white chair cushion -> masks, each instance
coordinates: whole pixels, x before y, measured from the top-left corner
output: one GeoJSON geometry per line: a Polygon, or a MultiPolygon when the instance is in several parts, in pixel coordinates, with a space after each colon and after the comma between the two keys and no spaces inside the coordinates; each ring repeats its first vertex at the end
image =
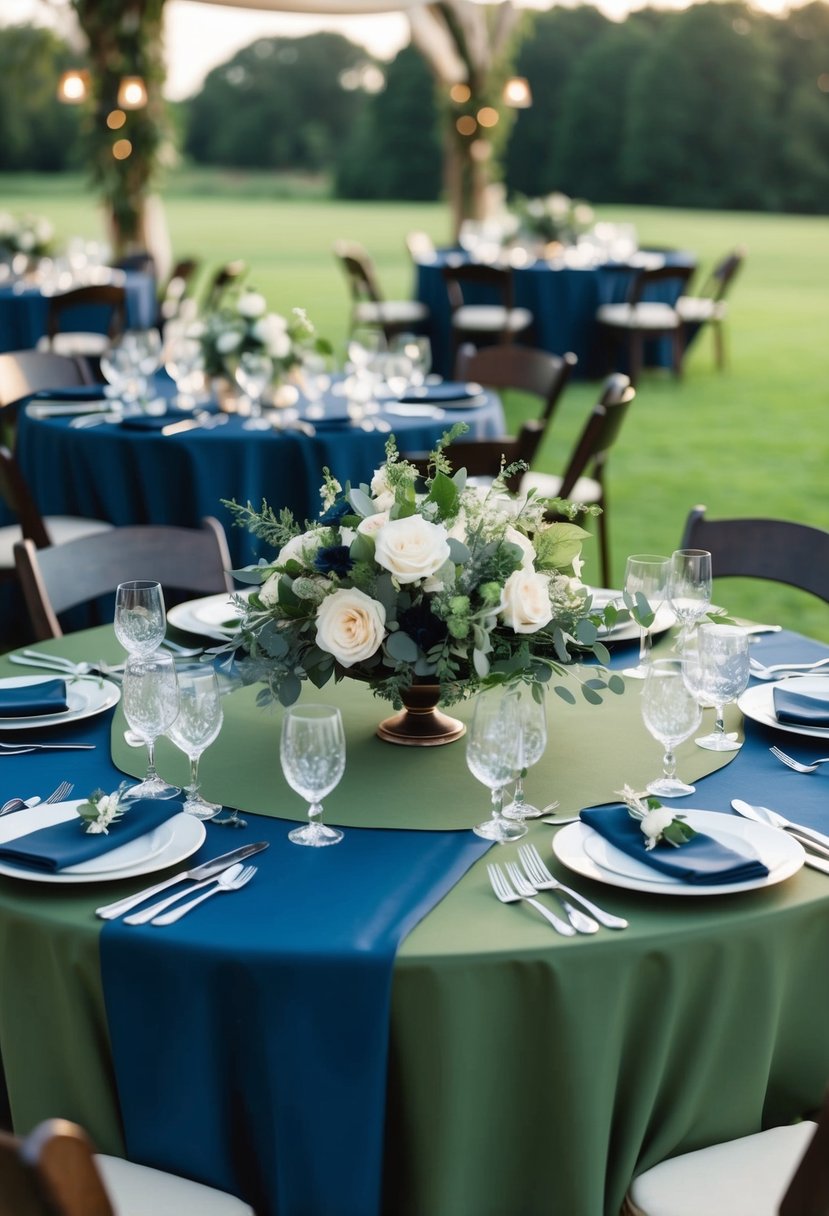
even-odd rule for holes
{"type": "MultiPolygon", "coordinates": [[[[74,517],[52,516],[44,519],[47,532],[53,544],[59,544],[93,534],[110,530],[113,525],[97,520],[74,517]]],[[[0,569],[13,569],[15,564],[13,550],[14,544],[21,540],[21,529],[14,524],[0,528],[0,569]]]]}
{"type": "Polygon", "coordinates": [[[96,1164],[102,1177],[116,1216],[255,1216],[253,1209],[239,1199],[204,1185],[115,1157],[96,1154],[96,1164]]]}
{"type": "MultiPolygon", "coordinates": [[[[537,497],[548,498],[554,498],[559,496],[562,483],[562,478],[558,475],[539,473],[529,471],[522,477],[519,490],[521,494],[525,494],[531,489],[535,489],[537,497]]],[[[569,497],[570,501],[587,504],[600,502],[602,495],[600,484],[594,479],[587,477],[582,477],[577,480],[569,497]]]]}
{"type": "Polygon", "coordinates": [[[505,329],[514,334],[533,325],[533,316],[529,310],[522,308],[505,309],[498,305],[463,305],[452,314],[452,325],[457,329],[482,332],[499,332],[505,329]]]}
{"type": "Polygon", "coordinates": [[[73,332],[67,331],[57,333],[51,341],[45,336],[39,339],[37,345],[37,350],[50,350],[62,355],[75,356],[100,356],[108,346],[111,339],[105,334],[90,332],[73,332]]]}
{"type": "Polygon", "coordinates": [[[638,330],[668,330],[677,328],[680,323],[679,314],[670,304],[654,301],[646,301],[633,305],[623,303],[601,305],[595,314],[599,322],[615,327],[638,330]]]}
{"type": "Polygon", "coordinates": [[[691,323],[700,323],[713,320],[722,320],[726,314],[726,301],[716,301],[704,297],[682,296],[676,302],[676,310],[683,321],[691,323]]]}
{"type": "Polygon", "coordinates": [[[358,304],[353,311],[355,320],[365,324],[377,324],[388,323],[397,324],[422,322],[429,316],[429,310],[427,306],[417,301],[407,301],[390,300],[379,303],[365,301],[358,304]]]}
{"type": "Polygon", "coordinates": [[[639,1176],[630,1187],[630,1198],[644,1216],[775,1216],[793,1174],[817,1126],[814,1122],[806,1122],[776,1128],[666,1160],[639,1176]]]}

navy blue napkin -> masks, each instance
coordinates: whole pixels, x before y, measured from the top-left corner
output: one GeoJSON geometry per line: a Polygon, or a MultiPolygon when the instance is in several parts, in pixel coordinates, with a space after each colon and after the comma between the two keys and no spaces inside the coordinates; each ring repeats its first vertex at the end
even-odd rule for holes
{"type": "Polygon", "coordinates": [[[582,810],[579,818],[625,854],[661,872],[693,885],[716,885],[740,882],[766,877],[770,871],[762,862],[731,849],[703,833],[699,833],[688,842],[679,847],[657,844],[651,851],[645,848],[646,839],[637,820],[630,816],[626,807],[622,804],[582,810]]]}
{"type": "Polygon", "coordinates": [[[52,714],[66,711],[68,707],[66,695],[66,682],[62,679],[56,678],[16,687],[0,687],[0,717],[25,717],[52,714]]]}
{"type": "Polygon", "coordinates": [[[187,419],[188,415],[182,412],[167,412],[159,415],[142,414],[128,415],[122,418],[120,424],[122,428],[151,431],[160,430],[169,424],[187,419]]]}
{"type": "Polygon", "coordinates": [[[482,391],[481,386],[464,382],[444,381],[438,384],[428,385],[407,391],[399,400],[403,403],[447,403],[453,401],[467,401],[480,395],[482,391]]]}
{"type": "Polygon", "coordinates": [[[31,868],[38,871],[56,873],[66,867],[80,864],[102,855],[151,831],[182,810],[181,801],[145,797],[128,803],[123,817],[110,825],[108,833],[87,833],[82,820],[78,817],[33,831],[0,845],[0,860],[31,868]]]}
{"type": "Polygon", "coordinates": [[[825,697],[790,692],[779,687],[773,687],[773,697],[775,716],[779,722],[787,724],[829,728],[829,694],[825,697]]]}
{"type": "Polygon", "coordinates": [[[46,401],[52,400],[59,401],[91,401],[105,399],[105,386],[101,384],[86,384],[82,385],[66,386],[54,389],[42,389],[32,394],[31,400],[46,401]]]}

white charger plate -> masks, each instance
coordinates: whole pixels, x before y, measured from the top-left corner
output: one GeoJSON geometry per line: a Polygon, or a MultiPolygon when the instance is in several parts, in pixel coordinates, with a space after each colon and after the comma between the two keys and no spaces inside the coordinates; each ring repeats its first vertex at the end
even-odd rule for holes
{"type": "MultiPolygon", "coordinates": [[[[183,602],[170,608],[167,613],[167,619],[176,628],[186,632],[224,641],[233,636],[236,630],[224,624],[237,614],[229,593],[220,593],[215,595],[199,598],[183,602]]],[[[232,593],[244,596],[251,594],[252,588],[232,593]]]]}
{"type": "MultiPolygon", "coordinates": [[[[206,836],[205,824],[192,815],[182,812],[149,833],[94,859],[55,873],[36,870],[0,859],[0,875],[31,881],[64,884],[113,881],[129,877],[145,875],[174,865],[193,854],[202,844],[206,836]]],[[[0,843],[8,842],[37,829],[75,818],[82,799],[51,805],[41,805],[4,816],[0,821],[0,843]]]]}
{"type": "Polygon", "coordinates": [[[690,826],[715,838],[731,848],[740,849],[760,859],[770,871],[767,877],[717,885],[693,885],[651,869],[617,849],[582,821],[563,827],[553,839],[553,851],[562,863],[576,873],[606,884],[636,891],[674,896],[715,896],[752,890],[774,885],[790,877],[803,866],[805,850],[793,837],[776,828],[710,811],[687,809],[680,810],[690,826]]]}
{"type": "Polygon", "coordinates": [[[111,681],[94,676],[77,678],[55,671],[51,675],[11,677],[0,679],[0,688],[17,688],[35,685],[62,678],[66,680],[68,709],[57,713],[33,715],[22,717],[0,717],[0,730],[36,729],[45,726],[62,725],[96,715],[114,706],[120,699],[120,688],[111,681]]]}
{"type": "Polygon", "coordinates": [[[829,728],[819,727],[811,727],[779,722],[774,712],[773,691],[775,686],[797,694],[829,696],[829,676],[802,675],[778,681],[767,681],[746,690],[737,701],[737,706],[745,717],[784,732],[815,738],[829,739],[829,728]]]}

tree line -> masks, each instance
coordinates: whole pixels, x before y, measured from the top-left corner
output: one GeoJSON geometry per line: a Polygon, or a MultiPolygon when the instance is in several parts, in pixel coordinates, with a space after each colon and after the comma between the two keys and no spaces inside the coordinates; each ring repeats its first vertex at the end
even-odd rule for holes
{"type": "MultiPolygon", "coordinates": [[[[616,23],[588,5],[526,14],[514,68],[531,82],[533,107],[519,112],[503,152],[502,175],[509,192],[535,196],[556,190],[593,201],[821,213],[829,212],[829,3],[819,0],[776,17],[729,0],[696,4],[682,11],[641,10],[616,23]]],[[[195,164],[329,174],[335,194],[344,198],[437,200],[442,194],[443,135],[450,113],[418,51],[405,47],[390,64],[376,65],[365,50],[334,33],[322,33],[296,39],[261,38],[209,73],[197,95],[171,108],[184,155],[195,164]],[[383,91],[375,92],[378,65],[386,78],[383,91]]],[[[17,25],[0,30],[0,170],[62,170],[83,164],[83,115],[54,101],[54,82],[69,58],[66,47],[49,31],[17,25]]]]}

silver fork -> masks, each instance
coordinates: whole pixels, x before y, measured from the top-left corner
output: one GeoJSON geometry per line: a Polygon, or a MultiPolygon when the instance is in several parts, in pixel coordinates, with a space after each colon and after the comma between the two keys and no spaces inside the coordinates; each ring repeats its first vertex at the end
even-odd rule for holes
{"type": "Polygon", "coordinates": [[[821,669],[829,666],[829,658],[809,663],[797,663],[765,665],[752,656],[749,661],[751,674],[755,679],[770,680],[775,680],[783,678],[787,675],[800,673],[805,674],[813,673],[822,674],[821,669]]]}
{"type": "Polygon", "coordinates": [[[193,899],[153,919],[150,923],[154,925],[169,925],[181,918],[198,905],[218,893],[235,891],[243,887],[253,878],[257,871],[257,866],[250,865],[245,867],[234,876],[230,876],[230,872],[226,871],[219,876],[215,886],[193,899]]]}
{"type": "Polygon", "coordinates": [[[487,865],[487,870],[494,893],[501,902],[508,903],[523,901],[528,903],[538,911],[553,927],[557,932],[564,936],[570,937],[575,935],[575,930],[571,925],[558,917],[537,900],[528,896],[522,896],[515,891],[497,863],[487,865]]]}
{"type": "Polygon", "coordinates": [[[44,801],[44,804],[55,804],[64,801],[71,793],[74,788],[74,784],[67,781],[62,781],[44,801]]]}
{"type": "Polygon", "coordinates": [[[623,929],[628,927],[627,920],[605,911],[583,896],[558,881],[549,870],[535,846],[529,844],[519,846],[519,858],[526,874],[535,887],[541,890],[548,889],[565,893],[578,902],[603,926],[612,929],[623,929]]]}
{"type": "MultiPolygon", "coordinates": [[[[555,893],[569,922],[578,933],[591,934],[598,931],[599,925],[596,920],[575,908],[559,891],[555,893]]],[[[529,882],[524,872],[514,862],[506,862],[506,868],[512,883],[519,895],[534,895],[538,893],[536,886],[529,882]]]]}
{"type": "Polygon", "coordinates": [[[810,763],[803,763],[796,760],[785,753],[775,746],[771,746],[769,750],[780,761],[794,771],[801,773],[812,773],[822,764],[829,763],[829,757],[825,758],[820,758],[810,763]]]}

